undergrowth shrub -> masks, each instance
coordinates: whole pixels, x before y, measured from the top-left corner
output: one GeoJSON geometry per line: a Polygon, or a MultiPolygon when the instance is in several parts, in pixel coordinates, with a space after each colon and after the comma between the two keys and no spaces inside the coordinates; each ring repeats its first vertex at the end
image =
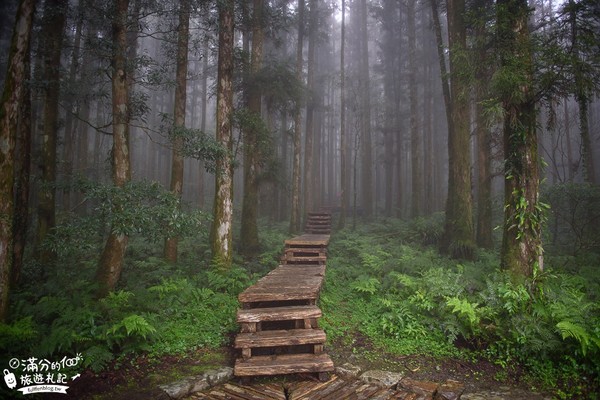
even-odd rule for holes
{"type": "Polygon", "coordinates": [[[324,312],[324,324],[329,340],[352,347],[354,335],[364,335],[375,351],[468,357],[478,354],[505,368],[521,365],[553,389],[573,395],[577,393],[556,386],[573,376],[592,377],[591,387],[600,385],[600,305],[598,297],[600,278],[597,273],[598,255],[583,253],[573,256],[548,256],[546,271],[525,282],[514,282],[508,274],[500,270],[496,253],[479,250],[478,261],[458,263],[442,256],[434,249],[412,239],[410,224],[400,221],[361,226],[357,231],[344,230],[332,237],[329,249],[327,277],[321,301],[324,312]],[[396,229],[393,235],[383,233],[390,227],[396,229]]]}

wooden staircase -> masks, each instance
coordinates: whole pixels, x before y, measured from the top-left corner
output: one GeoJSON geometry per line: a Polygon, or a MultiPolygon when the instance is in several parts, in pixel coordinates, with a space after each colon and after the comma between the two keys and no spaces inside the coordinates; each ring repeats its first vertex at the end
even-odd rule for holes
{"type": "Polygon", "coordinates": [[[234,346],[241,351],[241,357],[237,359],[234,368],[234,375],[241,377],[303,373],[319,373],[321,378],[335,368],[330,358],[324,351],[326,336],[324,331],[318,327],[318,321],[322,314],[317,302],[325,274],[327,251],[331,226],[331,215],[327,213],[310,213],[307,224],[307,233],[285,241],[285,249],[279,266],[239,295],[242,308],[238,311],[237,320],[241,327],[241,331],[235,339],[234,346]]]}

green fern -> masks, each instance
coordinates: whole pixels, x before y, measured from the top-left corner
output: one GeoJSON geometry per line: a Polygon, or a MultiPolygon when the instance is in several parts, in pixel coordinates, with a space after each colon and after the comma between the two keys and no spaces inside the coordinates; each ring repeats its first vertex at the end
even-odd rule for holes
{"type": "Polygon", "coordinates": [[[363,276],[356,280],[351,284],[351,288],[355,291],[362,294],[374,295],[378,290],[381,284],[377,278],[373,277],[367,277],[363,276]]]}
{"type": "Polygon", "coordinates": [[[563,340],[570,338],[575,339],[579,343],[581,352],[585,356],[587,352],[590,345],[598,347],[598,339],[593,340],[591,336],[588,332],[585,327],[567,320],[564,320],[557,323],[556,327],[561,335],[563,340]]]}
{"type": "Polygon", "coordinates": [[[152,325],[147,322],[145,318],[137,314],[133,314],[126,317],[116,324],[109,328],[107,332],[109,335],[113,335],[117,337],[122,337],[124,332],[126,337],[134,336],[138,336],[146,339],[148,335],[154,334],[156,330],[152,325]]]}
{"type": "Polygon", "coordinates": [[[452,313],[453,313],[461,317],[466,317],[466,318],[472,328],[473,327],[480,323],[480,318],[477,311],[478,303],[471,303],[465,299],[461,299],[457,297],[446,298],[446,304],[448,307],[452,307],[452,313]]]}

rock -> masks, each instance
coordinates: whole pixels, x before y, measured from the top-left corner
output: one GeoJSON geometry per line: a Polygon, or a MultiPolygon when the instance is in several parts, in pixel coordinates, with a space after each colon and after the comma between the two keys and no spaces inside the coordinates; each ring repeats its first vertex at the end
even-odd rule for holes
{"type": "Polygon", "coordinates": [[[438,390],[439,384],[434,382],[428,381],[419,381],[409,378],[404,378],[399,382],[398,387],[411,391],[420,395],[427,399],[432,399],[437,390],[438,390]]]}
{"type": "Polygon", "coordinates": [[[229,367],[224,367],[218,370],[210,370],[201,375],[195,376],[190,376],[173,383],[159,386],[171,399],[179,399],[192,393],[198,392],[207,389],[212,386],[218,385],[227,381],[233,377],[233,369],[229,367]]]}
{"type": "Polygon", "coordinates": [[[456,400],[460,399],[463,392],[465,388],[464,384],[457,381],[451,380],[447,380],[446,382],[440,385],[435,396],[435,400],[456,400]]]}
{"type": "Polygon", "coordinates": [[[233,368],[228,367],[224,367],[218,370],[206,371],[205,375],[210,386],[214,386],[220,384],[229,380],[233,377],[233,368]]]}
{"type": "Polygon", "coordinates": [[[373,370],[363,373],[360,377],[360,379],[368,383],[371,383],[382,387],[389,388],[395,388],[398,382],[402,379],[403,375],[402,373],[385,371],[379,370],[373,370]]]}
{"type": "Polygon", "coordinates": [[[179,399],[189,394],[192,384],[193,377],[187,377],[185,378],[170,384],[160,385],[159,387],[172,399],[179,399]]]}
{"type": "Polygon", "coordinates": [[[357,378],[360,374],[362,371],[360,367],[349,363],[346,363],[342,365],[337,367],[336,366],[335,373],[341,377],[346,379],[350,379],[357,378]]]}
{"type": "Polygon", "coordinates": [[[205,374],[204,374],[197,377],[193,380],[192,379],[191,386],[189,392],[189,393],[193,393],[201,391],[209,388],[210,386],[207,375],[205,374]]]}

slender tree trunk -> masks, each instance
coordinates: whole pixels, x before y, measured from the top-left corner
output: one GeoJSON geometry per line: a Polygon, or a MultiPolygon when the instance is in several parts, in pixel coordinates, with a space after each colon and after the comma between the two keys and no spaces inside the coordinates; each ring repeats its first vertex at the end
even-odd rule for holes
{"type": "Polygon", "coordinates": [[[584,181],[591,183],[595,183],[595,172],[591,140],[588,117],[588,109],[590,93],[586,87],[584,80],[582,68],[583,64],[580,54],[577,20],[577,8],[574,0],[569,0],[571,31],[572,50],[575,57],[574,73],[575,83],[575,90],[574,95],[579,107],[579,125],[581,138],[583,171],[584,181]]]}
{"type": "Polygon", "coordinates": [[[43,123],[43,128],[41,146],[40,181],[38,194],[37,257],[44,271],[48,263],[53,262],[54,254],[47,250],[42,250],[43,243],[46,237],[54,227],[56,222],[56,190],[55,186],[56,180],[57,142],[59,117],[60,63],[68,3],[66,0],[48,0],[45,5],[42,33],[42,40],[45,40],[44,51],[44,64],[43,79],[46,86],[44,90],[43,123]]]}
{"type": "MultiPolygon", "coordinates": [[[[247,256],[254,256],[259,251],[259,241],[257,221],[258,215],[258,202],[259,186],[258,177],[261,159],[261,142],[265,139],[260,137],[266,134],[260,128],[256,129],[257,123],[252,126],[244,129],[244,178],[240,241],[241,252],[247,256]]],[[[260,86],[254,83],[262,66],[264,34],[262,17],[263,13],[263,0],[253,0],[252,31],[252,45],[250,65],[247,104],[248,110],[252,118],[262,121],[261,110],[262,106],[260,86]]]]}
{"type": "Polygon", "coordinates": [[[17,131],[17,122],[23,96],[27,70],[26,65],[27,54],[29,51],[33,16],[36,2],[32,0],[21,0],[18,7],[8,58],[8,67],[4,82],[4,87],[0,104],[0,245],[0,322],[5,322],[8,316],[13,254],[14,182],[14,154],[17,131]]]}
{"type": "Polygon", "coordinates": [[[339,228],[341,229],[345,227],[349,194],[347,171],[348,167],[347,162],[347,156],[348,150],[346,126],[346,108],[345,81],[346,77],[345,68],[345,37],[346,1],[342,0],[342,14],[341,29],[340,52],[340,140],[340,207],[339,228]]]}
{"type": "MultiPolygon", "coordinates": [[[[301,180],[301,115],[301,104],[299,100],[296,104],[294,116],[294,135],[293,144],[294,148],[292,180],[292,206],[290,224],[290,233],[296,233],[300,231],[301,217],[300,192],[301,180]]],[[[298,80],[302,81],[303,57],[304,15],[304,0],[298,0],[298,34],[297,45],[296,68],[296,75],[298,80]]]]}
{"type": "Polygon", "coordinates": [[[214,217],[211,233],[211,241],[213,264],[223,268],[230,268],[232,260],[233,187],[233,160],[231,159],[233,151],[232,129],[233,97],[233,59],[234,37],[234,5],[233,0],[224,0],[219,3],[219,44],[217,90],[217,119],[216,140],[226,151],[225,155],[216,161],[215,186],[214,217]]]}
{"type": "MultiPolygon", "coordinates": [[[[62,203],[64,211],[70,211],[72,196],[72,192],[71,185],[75,159],[75,152],[74,150],[76,141],[75,132],[78,124],[73,115],[77,111],[73,109],[75,93],[72,90],[68,95],[65,104],[66,113],[65,118],[65,128],[63,150],[63,162],[64,166],[63,170],[64,180],[67,184],[62,193],[63,199],[62,203]]],[[[78,10],[77,21],[71,61],[69,69],[69,84],[74,85],[77,79],[77,74],[79,70],[79,60],[81,45],[81,40],[83,33],[83,13],[82,11],[83,5],[79,3],[78,10]]]]}
{"type": "MultiPolygon", "coordinates": [[[[485,25],[481,23],[476,27],[475,38],[477,57],[475,92],[476,99],[475,114],[477,149],[477,233],[476,237],[478,246],[488,249],[493,248],[492,228],[492,209],[491,144],[491,133],[487,127],[483,102],[487,98],[489,75],[487,70],[486,37],[485,25]]],[[[483,0],[477,4],[480,15],[484,15],[484,11],[493,5],[490,0],[483,0]]]]}
{"type": "Polygon", "coordinates": [[[361,31],[361,60],[360,69],[362,88],[361,98],[362,118],[362,130],[361,147],[362,153],[361,157],[362,165],[361,183],[362,201],[364,216],[368,218],[372,216],[374,207],[373,186],[372,138],[371,129],[370,79],[369,72],[368,29],[368,22],[367,0],[361,0],[360,5],[361,31]]]}
{"type": "MultiPolygon", "coordinates": [[[[27,234],[29,223],[29,205],[31,158],[32,137],[31,116],[31,92],[29,83],[24,83],[23,92],[24,90],[19,116],[17,142],[15,157],[15,183],[14,187],[15,193],[15,204],[13,224],[14,228],[14,240],[12,274],[11,279],[13,287],[19,283],[22,269],[25,250],[27,242],[27,234]]],[[[26,51],[24,65],[25,67],[24,76],[29,77],[31,72],[30,65],[30,52],[26,51]]]]}
{"type": "Polygon", "coordinates": [[[437,45],[438,57],[442,85],[442,89],[445,107],[447,124],[448,126],[448,135],[451,136],[453,127],[452,120],[452,105],[450,95],[450,88],[446,64],[445,51],[438,8],[438,0],[430,0],[432,11],[432,16],[437,45]]]}
{"type": "Polygon", "coordinates": [[[416,58],[416,34],[415,21],[416,17],[415,10],[415,2],[409,0],[407,17],[408,23],[408,39],[409,85],[410,119],[411,141],[411,162],[412,182],[411,213],[412,217],[416,217],[422,214],[423,197],[421,156],[422,148],[422,138],[419,131],[418,122],[418,105],[417,92],[416,71],[417,67],[416,58]]]}
{"type": "Polygon", "coordinates": [[[570,126],[570,121],[568,105],[568,98],[564,98],[564,114],[565,134],[567,157],[567,172],[568,182],[572,182],[574,174],[574,168],[572,156],[572,150],[570,126]]]}
{"type": "MultiPolygon", "coordinates": [[[[177,56],[176,79],[174,113],[174,130],[185,128],[186,103],[187,87],[188,53],[190,7],[190,0],[181,0],[180,3],[178,35],[177,56]]],[[[181,208],[181,200],[183,189],[184,166],[183,149],[183,138],[176,131],[173,142],[171,175],[170,190],[178,200],[178,207],[181,208]]],[[[177,262],[178,237],[172,236],[165,240],[164,256],[166,260],[172,263],[177,262]]]]}
{"type": "Polygon", "coordinates": [[[453,128],[449,129],[448,144],[449,166],[448,193],[446,205],[446,220],[442,248],[454,258],[472,258],[474,254],[474,240],[472,210],[471,180],[470,139],[469,97],[469,85],[468,78],[464,72],[467,67],[466,28],[464,20],[465,6],[464,0],[448,0],[448,15],[451,81],[451,119],[453,128]]]}
{"type": "MultiPolygon", "coordinates": [[[[112,160],[113,164],[113,182],[115,186],[122,189],[131,179],[129,143],[129,123],[128,96],[129,88],[127,76],[126,54],[127,50],[127,20],[128,0],[116,0],[115,14],[113,18],[112,92],[113,134],[112,160]]],[[[112,226],[111,230],[102,253],[96,273],[96,280],[99,284],[99,297],[104,297],[115,288],[121,274],[124,257],[128,242],[128,235],[116,232],[112,226]]],[[[115,207],[122,207],[122,205],[115,205],[115,207]]]]}
{"type": "Polygon", "coordinates": [[[539,202],[539,165],[537,147],[535,98],[532,85],[533,79],[533,66],[528,27],[529,8],[526,0],[497,0],[497,22],[500,63],[500,73],[504,76],[514,77],[514,82],[505,82],[501,96],[505,113],[504,129],[505,179],[505,193],[504,208],[505,212],[501,258],[501,266],[512,273],[517,278],[533,276],[535,270],[543,270],[542,233],[542,211],[539,202]]]}
{"type": "MultiPolygon", "coordinates": [[[[206,131],[207,110],[208,98],[208,73],[209,41],[207,36],[204,40],[203,49],[202,72],[202,98],[201,121],[200,129],[204,134],[206,131]]],[[[199,189],[199,203],[198,205],[200,209],[204,209],[205,185],[205,175],[204,164],[201,160],[199,163],[199,183],[198,181],[199,189]]]]}
{"type": "Polygon", "coordinates": [[[307,72],[307,86],[309,93],[307,101],[306,110],[305,144],[304,149],[304,188],[303,193],[305,214],[313,210],[314,206],[313,202],[314,196],[313,192],[314,188],[313,154],[314,122],[314,112],[316,96],[315,75],[316,62],[315,61],[316,39],[318,23],[318,19],[317,0],[310,0],[309,17],[308,49],[307,72]]]}

